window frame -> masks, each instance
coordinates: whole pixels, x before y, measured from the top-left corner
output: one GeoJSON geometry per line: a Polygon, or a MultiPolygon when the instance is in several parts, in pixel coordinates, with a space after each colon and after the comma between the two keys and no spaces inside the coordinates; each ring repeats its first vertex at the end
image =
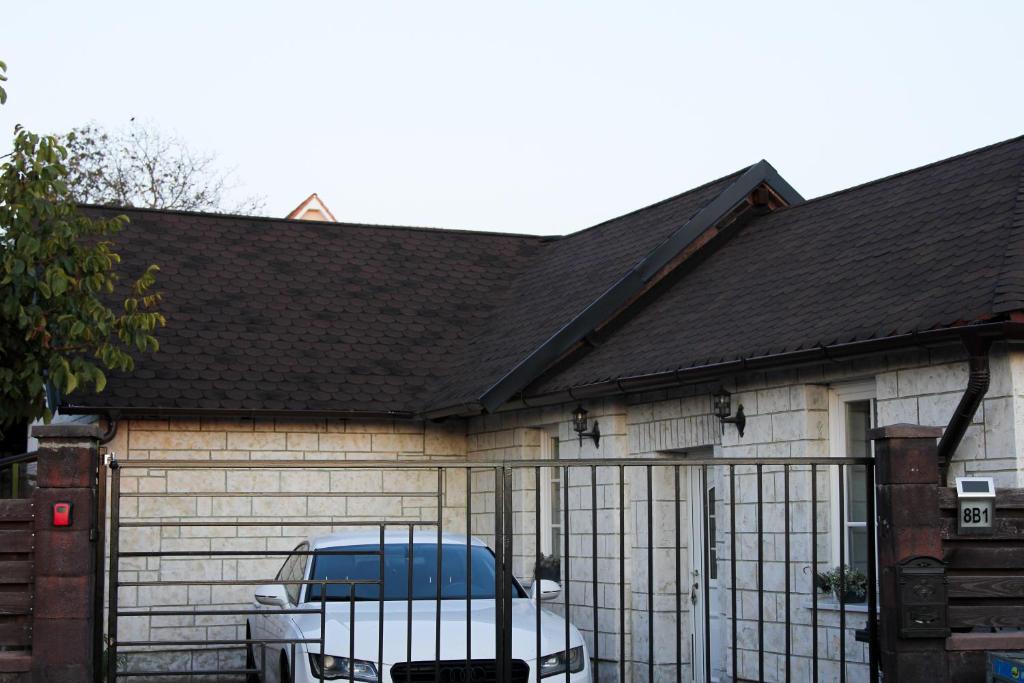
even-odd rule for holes
{"type": "MultiPolygon", "coordinates": [[[[552,496],[552,485],[557,481],[559,485],[559,513],[564,513],[561,509],[562,499],[562,469],[558,468],[545,466],[540,468],[540,522],[541,536],[539,540],[541,554],[546,557],[556,556],[561,558],[561,547],[556,548],[553,543],[553,529],[557,526],[561,535],[562,529],[562,519],[554,520],[553,516],[554,502],[552,496]]],[[[549,431],[543,431],[541,438],[541,460],[559,461],[559,448],[560,442],[557,435],[549,431]]]]}
{"type": "MultiPolygon", "coordinates": [[[[297,552],[305,552],[309,550],[309,544],[306,542],[302,542],[293,549],[284,562],[275,579],[275,581],[281,584],[285,589],[286,594],[291,601],[293,595],[289,589],[289,585],[297,585],[293,583],[296,579],[300,581],[305,580],[307,571],[311,557],[307,555],[296,555],[297,552]],[[299,573],[297,577],[288,577],[285,574],[293,560],[299,569],[299,573]]],[[[292,604],[296,605],[300,604],[305,594],[307,585],[299,583],[294,600],[292,604]]]]}
{"type": "MultiPolygon", "coordinates": [[[[877,393],[874,379],[862,381],[831,385],[829,389],[829,457],[847,457],[846,404],[863,401],[870,401],[869,427],[874,428],[877,424],[877,393]]],[[[844,483],[847,489],[844,493],[844,506],[834,515],[830,513],[830,527],[832,563],[838,567],[840,554],[840,543],[843,543],[843,555],[846,565],[852,566],[850,560],[850,528],[867,528],[867,522],[850,522],[849,517],[850,486],[851,479],[849,466],[844,473],[844,483]]],[[[830,508],[834,510],[838,508],[839,491],[839,466],[829,467],[830,508]]],[[[874,457],[874,444],[869,442],[870,456],[874,457]]],[[[877,544],[877,531],[876,538],[868,541],[877,544]]]]}
{"type": "Polygon", "coordinates": [[[717,587],[719,579],[718,563],[719,559],[718,539],[721,533],[718,511],[719,495],[716,481],[708,481],[704,487],[707,504],[707,514],[708,522],[706,528],[705,551],[708,555],[708,566],[709,574],[707,578],[709,583],[713,582],[717,587]]]}

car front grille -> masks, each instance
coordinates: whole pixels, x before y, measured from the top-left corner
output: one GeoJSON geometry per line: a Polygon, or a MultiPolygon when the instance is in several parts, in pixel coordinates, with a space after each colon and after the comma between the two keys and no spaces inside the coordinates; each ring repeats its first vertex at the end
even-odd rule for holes
{"type": "MultiPolygon", "coordinates": [[[[480,660],[470,660],[468,668],[465,660],[422,661],[396,664],[391,668],[391,678],[393,683],[490,683],[497,680],[497,667],[496,660],[480,660]]],[[[523,660],[512,660],[512,683],[527,683],[529,675],[529,666],[523,660]]]]}

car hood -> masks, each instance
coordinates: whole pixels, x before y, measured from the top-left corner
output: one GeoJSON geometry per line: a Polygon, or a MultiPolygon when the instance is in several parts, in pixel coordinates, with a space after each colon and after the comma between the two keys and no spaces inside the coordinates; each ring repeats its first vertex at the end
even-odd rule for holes
{"type": "MultiPolygon", "coordinates": [[[[434,660],[435,655],[436,601],[413,601],[411,660],[407,657],[407,627],[408,603],[404,601],[387,601],[383,606],[384,638],[383,664],[409,661],[434,660]]],[[[440,655],[442,659],[466,659],[467,625],[466,603],[462,600],[442,600],[440,614],[440,655]]],[[[530,599],[513,599],[512,604],[512,641],[513,659],[535,660],[537,608],[530,599]]],[[[354,611],[355,658],[376,661],[378,656],[380,602],[357,602],[354,611]]],[[[495,634],[496,612],[493,600],[473,601],[470,614],[472,627],[472,659],[495,658],[495,634]]],[[[326,653],[338,656],[348,656],[350,644],[350,604],[346,602],[331,602],[326,605],[326,653]]],[[[566,641],[565,622],[561,617],[546,610],[541,610],[541,650],[544,655],[564,650],[566,641]]],[[[294,621],[306,639],[320,639],[320,614],[293,615],[294,621]]],[[[569,624],[569,648],[584,644],[577,629],[569,624]]],[[[309,643],[306,648],[311,652],[319,652],[319,643],[309,643]]],[[[318,608],[320,603],[305,603],[302,608],[318,608]]]]}

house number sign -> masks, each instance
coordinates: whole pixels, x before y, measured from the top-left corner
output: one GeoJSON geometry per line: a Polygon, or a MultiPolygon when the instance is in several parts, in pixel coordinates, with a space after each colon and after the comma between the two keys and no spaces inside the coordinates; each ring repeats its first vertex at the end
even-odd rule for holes
{"type": "Polygon", "coordinates": [[[979,535],[992,533],[995,514],[995,490],[993,478],[989,477],[957,477],[956,486],[958,504],[957,515],[957,534],[979,535]]]}

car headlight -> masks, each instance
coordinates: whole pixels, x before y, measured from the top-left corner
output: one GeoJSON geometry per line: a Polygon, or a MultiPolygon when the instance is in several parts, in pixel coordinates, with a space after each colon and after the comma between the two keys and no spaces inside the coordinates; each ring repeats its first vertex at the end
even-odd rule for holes
{"type": "Polygon", "coordinates": [[[377,683],[379,678],[376,666],[372,662],[329,655],[310,654],[308,655],[314,676],[329,680],[334,679],[344,679],[377,683]]]}
{"type": "Polygon", "coordinates": [[[540,677],[544,677],[562,673],[565,674],[567,662],[569,672],[573,673],[577,673],[583,670],[584,666],[584,654],[582,645],[571,649],[567,652],[563,651],[541,657],[539,661],[539,671],[540,677]]]}

